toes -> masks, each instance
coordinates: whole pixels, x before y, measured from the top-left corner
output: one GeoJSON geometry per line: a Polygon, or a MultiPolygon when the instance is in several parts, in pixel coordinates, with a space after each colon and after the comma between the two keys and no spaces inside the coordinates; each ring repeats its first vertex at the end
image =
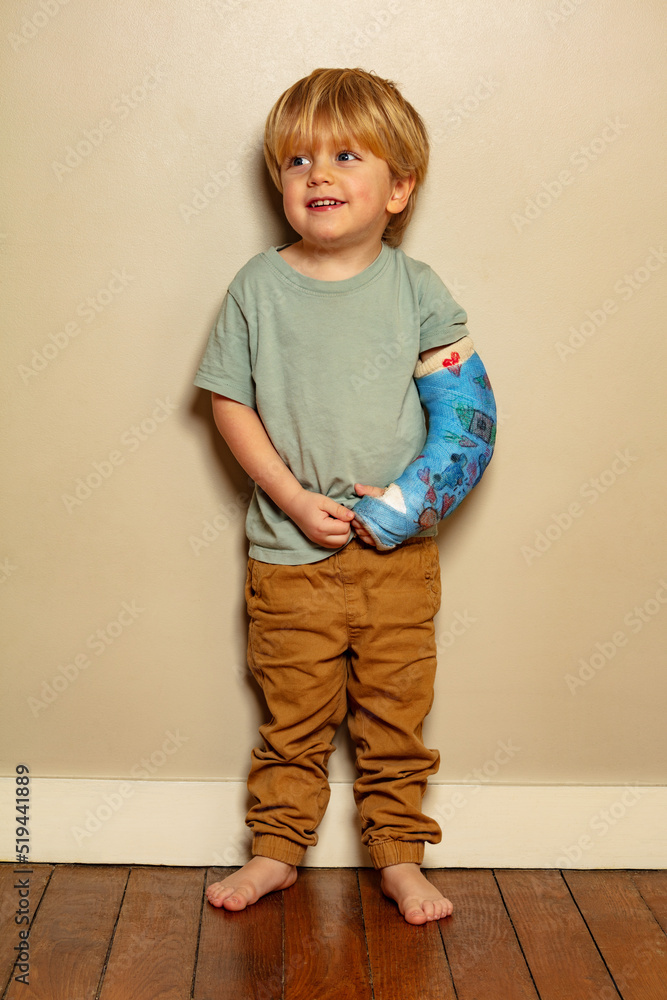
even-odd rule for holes
{"type": "Polygon", "coordinates": [[[210,904],[219,908],[230,893],[230,890],[226,893],[223,891],[218,891],[218,892],[207,894],[207,899],[210,904]]]}
{"type": "Polygon", "coordinates": [[[444,898],[440,900],[411,900],[404,910],[403,914],[406,921],[412,924],[422,924],[426,922],[436,921],[450,915],[453,909],[452,904],[444,898]]]}
{"type": "Polygon", "coordinates": [[[406,921],[412,924],[422,924],[426,922],[428,918],[425,913],[422,901],[417,897],[411,897],[406,899],[403,907],[401,911],[406,921]]]}
{"type": "Polygon", "coordinates": [[[220,885],[214,889],[210,886],[206,893],[209,903],[218,908],[228,903],[231,898],[240,901],[241,897],[237,894],[237,890],[231,886],[220,885]]]}
{"type": "Polygon", "coordinates": [[[452,913],[453,909],[452,903],[448,900],[443,898],[439,905],[439,912],[436,917],[436,919],[439,919],[447,917],[452,913]]]}
{"type": "Polygon", "coordinates": [[[233,894],[225,899],[222,904],[225,909],[232,911],[239,911],[245,909],[248,904],[248,900],[243,895],[237,894],[233,894]]]}

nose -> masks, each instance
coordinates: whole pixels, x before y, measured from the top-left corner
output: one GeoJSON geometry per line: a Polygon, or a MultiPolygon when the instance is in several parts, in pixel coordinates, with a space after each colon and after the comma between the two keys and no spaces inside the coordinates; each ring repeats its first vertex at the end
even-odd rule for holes
{"type": "Polygon", "coordinates": [[[309,186],[318,186],[324,183],[331,183],[331,169],[330,164],[327,158],[321,155],[316,155],[313,160],[308,181],[309,186]]]}

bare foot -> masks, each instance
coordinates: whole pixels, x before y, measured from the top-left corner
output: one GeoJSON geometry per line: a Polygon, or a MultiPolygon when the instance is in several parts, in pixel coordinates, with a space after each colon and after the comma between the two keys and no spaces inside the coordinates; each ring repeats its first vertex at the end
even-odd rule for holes
{"type": "Polygon", "coordinates": [[[255,856],[241,868],[223,880],[209,885],[206,890],[207,899],[214,906],[236,911],[244,909],[269,892],[288,888],[296,881],[297,875],[296,867],[285,863],[261,856],[255,856]]]}
{"type": "Polygon", "coordinates": [[[441,894],[425,877],[416,863],[402,863],[382,868],[381,891],[396,902],[401,913],[409,924],[420,924],[449,916],[453,910],[453,904],[441,894]]]}

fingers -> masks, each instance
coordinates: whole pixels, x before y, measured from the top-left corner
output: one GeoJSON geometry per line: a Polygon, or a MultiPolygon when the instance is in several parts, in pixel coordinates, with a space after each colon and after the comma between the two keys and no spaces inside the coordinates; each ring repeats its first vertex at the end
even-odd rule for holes
{"type": "Polygon", "coordinates": [[[323,514],[322,521],[318,532],[319,536],[318,540],[320,544],[327,548],[339,548],[347,542],[351,536],[350,523],[354,516],[351,510],[325,496],[321,508],[323,514]]]}
{"type": "Polygon", "coordinates": [[[377,547],[374,539],[367,532],[359,531],[358,530],[357,534],[361,541],[367,545],[371,547],[377,547]]]}
{"type": "Polygon", "coordinates": [[[323,547],[335,549],[340,548],[348,541],[352,533],[348,530],[347,534],[344,538],[340,535],[326,535],[319,539],[319,542],[323,547]]]}
{"type": "Polygon", "coordinates": [[[385,492],[384,488],[368,485],[360,484],[356,483],[355,486],[355,492],[360,496],[364,496],[379,497],[385,492]]]}
{"type": "Polygon", "coordinates": [[[364,543],[375,547],[376,543],[363,524],[355,518],[352,522],[352,527],[357,535],[364,543]]]}
{"type": "Polygon", "coordinates": [[[344,526],[346,530],[354,516],[352,510],[329,498],[323,496],[323,501],[321,509],[327,514],[339,520],[345,522],[344,526]]]}

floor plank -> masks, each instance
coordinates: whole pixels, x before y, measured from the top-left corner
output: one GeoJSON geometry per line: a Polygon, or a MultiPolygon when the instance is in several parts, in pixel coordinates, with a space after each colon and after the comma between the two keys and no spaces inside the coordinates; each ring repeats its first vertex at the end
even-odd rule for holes
{"type": "Polygon", "coordinates": [[[364,932],[362,911],[356,869],[303,869],[294,885],[284,892],[285,964],[284,1000],[371,1000],[370,972],[364,932]]]}
{"type": "Polygon", "coordinates": [[[128,867],[106,866],[58,865],[54,871],[34,920],[30,937],[30,978],[27,986],[12,980],[5,1000],[91,1000],[95,997],[129,873],[128,867]]]}
{"type": "MultiPolygon", "coordinates": [[[[283,898],[281,892],[272,892],[250,907],[240,912],[230,912],[205,902],[202,918],[194,996],[195,1000],[240,1000],[247,997],[253,1000],[282,1000],[282,928],[283,898]]],[[[207,874],[207,885],[223,879],[237,869],[211,868],[207,874]]]]}
{"type": "Polygon", "coordinates": [[[371,869],[360,869],[358,873],[363,907],[364,921],[372,974],[374,1000],[439,1000],[456,1000],[455,994],[437,922],[420,925],[407,924],[394,902],[385,897],[380,888],[380,875],[371,869]]]}
{"type": "Polygon", "coordinates": [[[599,1000],[618,996],[589,931],[579,912],[559,871],[497,870],[495,874],[505,903],[538,991],[541,1000],[599,1000]]]}
{"type": "Polygon", "coordinates": [[[667,871],[630,871],[631,878],[663,930],[667,935],[667,871]]]}
{"type": "Polygon", "coordinates": [[[538,995],[527,967],[492,872],[487,870],[428,870],[428,878],[454,905],[453,916],[438,922],[451,971],[458,1000],[538,1000],[538,995]]]}
{"type": "Polygon", "coordinates": [[[630,875],[623,871],[573,871],[563,871],[565,878],[611,974],[624,1000],[667,1000],[667,940],[663,931],[642,898],[630,875]]]}
{"type": "Polygon", "coordinates": [[[198,934],[203,892],[204,868],[140,867],[131,869],[99,1000],[182,1000],[190,995],[195,965],[198,934]]]}
{"type": "Polygon", "coordinates": [[[427,870],[427,877],[455,903],[453,917],[416,927],[406,924],[394,904],[381,894],[379,874],[371,869],[304,869],[291,889],[271,894],[239,914],[211,907],[203,897],[204,882],[217,880],[235,869],[172,868],[145,866],[34,865],[30,874],[30,985],[15,982],[12,971],[19,930],[14,920],[19,897],[13,863],[0,864],[0,996],[7,1000],[187,1000],[356,1000],[539,1000],[586,1000],[667,1000],[667,871],[427,870]]]}
{"type": "MultiPolygon", "coordinates": [[[[45,887],[53,870],[53,866],[48,864],[25,865],[3,862],[0,866],[0,997],[12,975],[17,953],[15,949],[20,942],[19,932],[31,926],[45,887]],[[29,895],[25,897],[30,907],[27,913],[29,924],[16,924],[16,915],[20,900],[17,884],[22,883],[20,889],[28,889],[29,895]],[[25,887],[25,879],[29,880],[25,887]]],[[[19,919],[24,915],[20,912],[19,919]]]]}

